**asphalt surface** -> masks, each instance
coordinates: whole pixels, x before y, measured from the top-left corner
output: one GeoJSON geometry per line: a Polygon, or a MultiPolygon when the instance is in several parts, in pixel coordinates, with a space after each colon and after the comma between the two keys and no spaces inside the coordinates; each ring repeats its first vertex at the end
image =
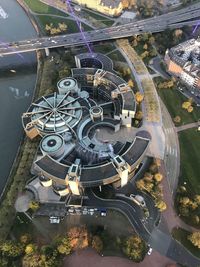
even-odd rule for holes
{"type": "Polygon", "coordinates": [[[84,205],[89,206],[93,206],[102,208],[118,210],[120,212],[125,215],[134,229],[152,248],[156,250],[162,254],[183,265],[189,267],[196,267],[200,266],[200,260],[194,256],[181,245],[170,236],[155,227],[152,231],[148,228],[148,223],[143,222],[144,217],[142,212],[140,208],[132,201],[128,201],[125,199],[121,200],[115,199],[102,199],[95,195],[91,189],[87,190],[88,199],[84,200],[84,205]]]}
{"type": "Polygon", "coordinates": [[[52,37],[43,37],[35,39],[21,41],[17,42],[0,44],[0,55],[19,53],[41,49],[65,46],[72,46],[84,44],[88,42],[92,42],[115,39],[127,37],[131,36],[134,34],[140,34],[146,32],[158,32],[163,31],[168,28],[177,28],[188,25],[193,25],[197,23],[200,15],[200,2],[190,6],[182,9],[159,16],[143,20],[136,22],[101,29],[89,31],[84,33],[84,37],[81,33],[76,33],[67,35],[63,35],[52,37]]]}
{"type": "Polygon", "coordinates": [[[166,108],[161,99],[160,100],[161,107],[163,118],[163,128],[165,135],[165,143],[166,141],[165,150],[165,155],[164,160],[167,178],[167,179],[171,193],[174,194],[177,187],[179,174],[180,170],[180,154],[179,143],[177,133],[173,123],[170,115],[166,108]]]}

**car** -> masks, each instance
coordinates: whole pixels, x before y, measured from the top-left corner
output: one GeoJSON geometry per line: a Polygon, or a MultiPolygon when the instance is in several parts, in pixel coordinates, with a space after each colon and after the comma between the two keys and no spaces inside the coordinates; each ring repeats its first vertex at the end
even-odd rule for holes
{"type": "Polygon", "coordinates": [[[153,250],[150,246],[149,249],[147,253],[148,255],[152,255],[151,254],[153,250]]]}
{"type": "Polygon", "coordinates": [[[130,194],[130,197],[135,203],[144,208],[145,206],[146,208],[146,204],[143,197],[139,195],[130,194]]]}

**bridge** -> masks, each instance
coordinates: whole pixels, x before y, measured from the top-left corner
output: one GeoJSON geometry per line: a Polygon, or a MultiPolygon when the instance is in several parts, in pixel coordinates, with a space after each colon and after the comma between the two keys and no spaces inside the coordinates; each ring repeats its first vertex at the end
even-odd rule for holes
{"type": "Polygon", "coordinates": [[[79,46],[85,44],[85,41],[89,43],[122,38],[128,37],[139,34],[150,32],[154,33],[163,31],[167,29],[171,29],[180,28],[184,26],[191,26],[197,24],[200,20],[200,3],[197,3],[185,8],[155,17],[138,21],[125,24],[119,26],[115,26],[94,30],[89,31],[84,33],[84,37],[79,33],[68,34],[51,37],[43,37],[15,42],[5,43],[0,44],[0,56],[18,53],[22,53],[27,52],[43,49],[61,47],[79,46]]]}

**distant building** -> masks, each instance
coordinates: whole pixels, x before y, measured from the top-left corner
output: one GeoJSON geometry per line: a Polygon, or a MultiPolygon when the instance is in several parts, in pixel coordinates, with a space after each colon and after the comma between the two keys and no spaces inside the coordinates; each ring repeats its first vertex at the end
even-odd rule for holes
{"type": "Polygon", "coordinates": [[[200,97],[200,39],[191,39],[178,45],[166,51],[165,58],[165,64],[166,62],[168,72],[170,73],[181,80],[195,96],[200,97]]]}
{"type": "Polygon", "coordinates": [[[73,2],[74,2],[87,7],[91,9],[93,9],[101,13],[111,16],[118,16],[122,13],[123,9],[123,7],[121,1],[122,0],[73,0],[73,2]]]}

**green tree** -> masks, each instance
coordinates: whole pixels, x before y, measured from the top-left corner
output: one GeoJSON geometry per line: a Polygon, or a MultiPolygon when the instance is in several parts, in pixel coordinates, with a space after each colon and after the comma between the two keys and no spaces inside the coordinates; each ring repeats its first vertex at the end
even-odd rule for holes
{"type": "Polygon", "coordinates": [[[103,243],[100,237],[98,236],[94,236],[92,240],[92,248],[94,248],[99,254],[103,249],[103,243]]]}

